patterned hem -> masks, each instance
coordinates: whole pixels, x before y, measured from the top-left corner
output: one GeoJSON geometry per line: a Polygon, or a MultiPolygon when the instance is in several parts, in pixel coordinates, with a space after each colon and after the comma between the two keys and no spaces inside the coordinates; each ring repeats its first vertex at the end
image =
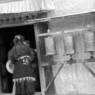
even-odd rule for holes
{"type": "Polygon", "coordinates": [[[23,77],[21,78],[17,78],[13,79],[13,82],[17,82],[20,81],[18,82],[22,81],[26,81],[24,80],[31,81],[35,81],[37,80],[33,77],[23,77]]]}

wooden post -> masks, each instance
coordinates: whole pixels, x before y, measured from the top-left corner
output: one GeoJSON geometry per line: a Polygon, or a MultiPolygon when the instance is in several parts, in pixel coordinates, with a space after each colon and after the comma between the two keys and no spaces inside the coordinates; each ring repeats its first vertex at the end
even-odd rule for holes
{"type": "Polygon", "coordinates": [[[40,28],[42,27],[39,26],[39,22],[38,24],[34,24],[35,34],[36,42],[36,46],[38,55],[38,60],[39,64],[38,62],[39,66],[39,70],[40,78],[41,87],[41,91],[42,95],[45,95],[46,83],[46,82],[45,79],[46,81],[45,76],[44,69],[41,64],[40,54],[38,52],[40,52],[39,44],[40,46],[38,35],[37,37],[38,33],[42,30],[40,28]]]}

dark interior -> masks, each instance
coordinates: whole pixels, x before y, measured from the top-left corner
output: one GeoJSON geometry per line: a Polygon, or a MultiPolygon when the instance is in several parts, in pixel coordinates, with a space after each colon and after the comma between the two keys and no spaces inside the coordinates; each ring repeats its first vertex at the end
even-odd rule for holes
{"type": "MultiPolygon", "coordinates": [[[[15,35],[20,34],[24,36],[25,38],[25,40],[29,40],[30,42],[31,47],[34,49],[36,49],[35,38],[34,29],[34,25],[28,25],[24,26],[15,27],[7,28],[1,28],[0,31],[0,71],[1,69],[0,73],[1,71],[0,75],[1,79],[1,84],[2,92],[7,93],[12,92],[12,85],[13,87],[12,78],[12,74],[8,73],[5,67],[8,56],[6,55],[8,55],[8,51],[12,48],[13,44],[13,43],[12,41],[15,35]]],[[[39,74],[38,69],[38,65],[37,67],[37,82],[36,91],[39,92],[40,90],[39,74]]]]}

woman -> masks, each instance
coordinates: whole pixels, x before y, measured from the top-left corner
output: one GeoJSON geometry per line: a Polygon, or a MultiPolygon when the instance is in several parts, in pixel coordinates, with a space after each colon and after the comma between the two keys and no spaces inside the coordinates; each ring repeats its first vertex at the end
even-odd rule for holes
{"type": "Polygon", "coordinates": [[[10,51],[9,50],[8,56],[8,60],[6,66],[7,70],[11,73],[13,73],[13,81],[16,86],[16,95],[33,95],[35,92],[35,74],[33,64],[35,64],[35,53],[33,49],[29,47],[31,46],[29,45],[28,41],[25,41],[23,36],[21,35],[16,35],[13,40],[14,44],[14,45],[10,51]]]}

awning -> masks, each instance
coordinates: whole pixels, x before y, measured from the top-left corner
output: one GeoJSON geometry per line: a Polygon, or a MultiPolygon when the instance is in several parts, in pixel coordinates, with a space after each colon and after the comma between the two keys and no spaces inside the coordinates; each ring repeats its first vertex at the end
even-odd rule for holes
{"type": "Polygon", "coordinates": [[[0,2],[0,13],[13,13],[28,12],[33,12],[43,10],[53,10],[55,8],[53,4],[53,1],[51,0],[16,0],[18,1],[14,0],[6,0],[2,1],[2,0],[0,2]]]}

